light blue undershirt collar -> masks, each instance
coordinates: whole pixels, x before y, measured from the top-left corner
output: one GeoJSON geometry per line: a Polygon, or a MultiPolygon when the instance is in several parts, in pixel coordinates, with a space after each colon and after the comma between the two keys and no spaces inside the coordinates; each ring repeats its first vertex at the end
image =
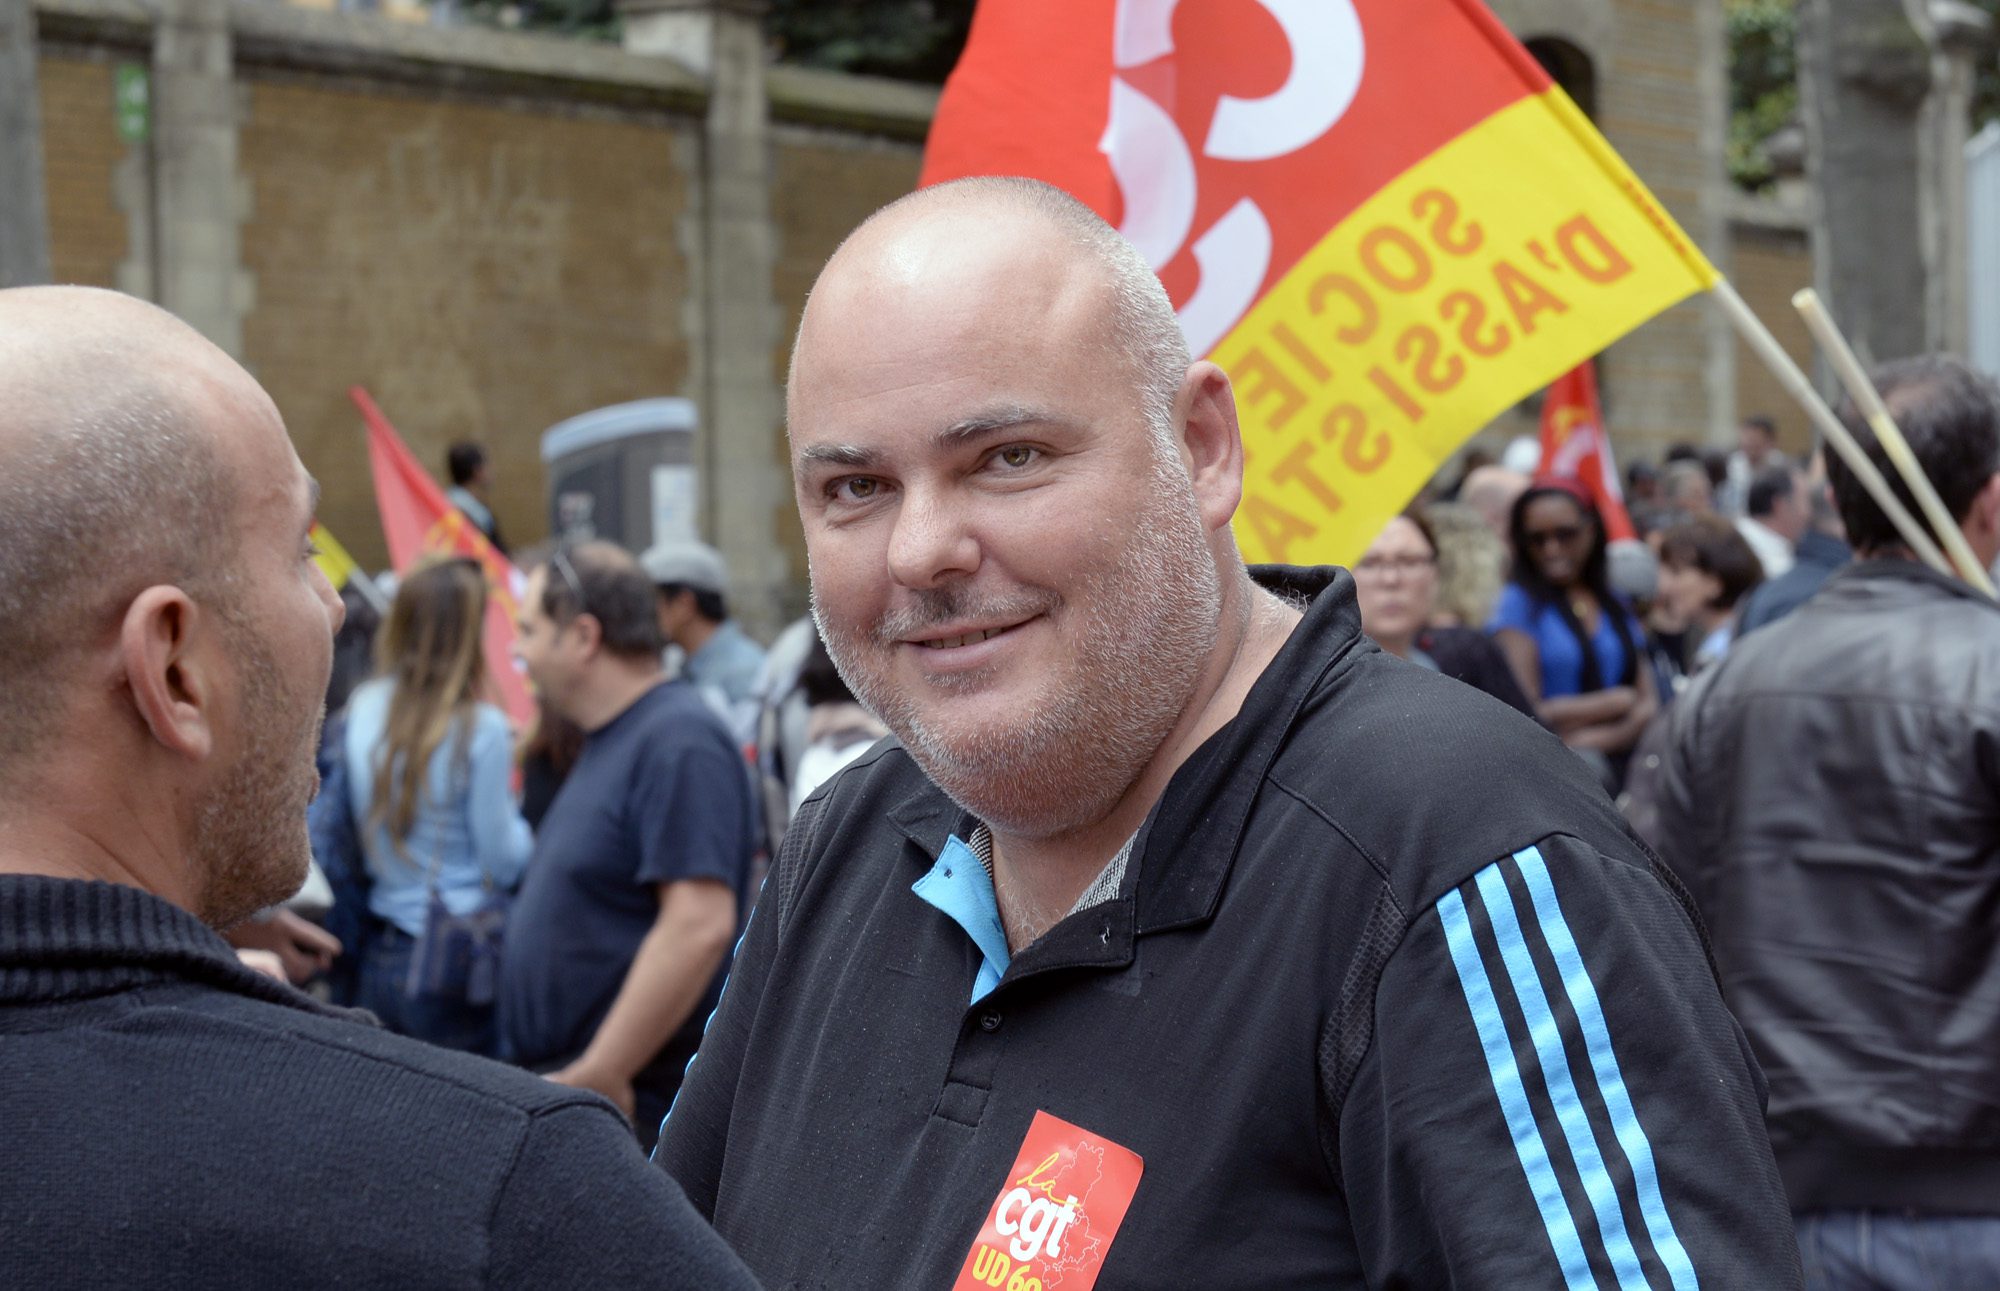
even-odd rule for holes
{"type": "Polygon", "coordinates": [[[969,845],[954,834],[947,841],[932,869],[911,886],[914,894],[956,922],[976,944],[983,957],[970,995],[974,1004],[995,989],[1011,962],[1011,953],[999,915],[993,881],[969,845]]]}

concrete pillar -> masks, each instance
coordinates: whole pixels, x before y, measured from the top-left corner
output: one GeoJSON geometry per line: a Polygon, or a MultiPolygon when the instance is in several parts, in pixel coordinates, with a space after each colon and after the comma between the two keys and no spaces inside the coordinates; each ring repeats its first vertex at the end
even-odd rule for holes
{"type": "Polygon", "coordinates": [[[240,226],[244,203],[237,165],[238,119],[228,0],[163,0],[155,36],[152,82],[154,171],[154,279],[157,303],[189,323],[234,357],[243,354],[243,319],[250,301],[241,263],[240,226]]]}
{"type": "Polygon", "coordinates": [[[776,240],[771,208],[771,138],[765,77],[764,0],[629,0],[622,8],[627,49],[672,58],[709,79],[710,95],[699,154],[695,237],[683,240],[698,263],[692,278],[700,297],[690,349],[697,369],[690,375],[701,416],[702,528],[730,565],[733,611],[754,635],[775,635],[798,578],[777,535],[792,502],[782,445],[783,401],[776,359],[783,316],[773,290],[776,240]]]}
{"type": "Polygon", "coordinates": [[[40,122],[36,28],[33,0],[0,0],[0,287],[47,283],[51,278],[40,122]]]}
{"type": "MultiPolygon", "coordinates": [[[[1733,273],[1730,213],[1735,193],[1726,165],[1729,122],[1728,41],[1725,10],[1721,0],[1697,0],[1692,15],[1700,45],[1695,72],[1701,112],[1701,154],[1707,162],[1698,204],[1698,226],[1689,232],[1724,274],[1733,273]]],[[[1725,312],[1711,299],[1703,300],[1704,384],[1708,409],[1707,441],[1716,445],[1733,445],[1736,425],[1737,341],[1725,312]]]]}
{"type": "Polygon", "coordinates": [[[1966,148],[1969,141],[1971,108],[1980,58],[1986,53],[1993,31],[1993,20],[1982,10],[1962,0],[1929,0],[1924,16],[1933,53],[1933,91],[1925,114],[1928,185],[1926,252],[1931,262],[1928,337],[1931,347],[1966,355],[1970,340],[1970,266],[1966,148]]]}
{"type": "Polygon", "coordinates": [[[1933,88],[1930,48],[1901,0],[1799,0],[1797,46],[1802,110],[1811,176],[1823,199],[1815,207],[1812,247],[1817,287],[1864,362],[1875,362],[1918,352],[1928,347],[1929,260],[1924,252],[1928,187],[1924,172],[1923,110],[1933,88]]]}

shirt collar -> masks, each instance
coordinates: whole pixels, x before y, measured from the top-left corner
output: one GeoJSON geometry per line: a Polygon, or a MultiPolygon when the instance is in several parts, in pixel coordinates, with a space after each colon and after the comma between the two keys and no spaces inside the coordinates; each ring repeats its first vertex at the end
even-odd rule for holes
{"type": "MultiPolygon", "coordinates": [[[[993,990],[1011,965],[1012,955],[998,911],[993,872],[991,831],[983,822],[976,824],[968,840],[951,834],[931,869],[911,886],[913,893],[957,923],[981,950],[982,960],[975,978],[970,1002],[976,1003],[993,990]]],[[[1065,918],[1117,898],[1137,834],[1129,838],[1067,912],[1065,918]]]]}
{"type": "Polygon", "coordinates": [[[950,835],[931,869],[911,886],[914,894],[959,924],[983,955],[970,996],[974,1004],[995,988],[1011,963],[1010,950],[998,911],[994,885],[984,859],[956,834],[950,835]]]}
{"type": "MultiPolygon", "coordinates": [[[[1131,953],[1119,940],[1209,919],[1217,905],[1260,786],[1305,705],[1326,678],[1364,643],[1354,583],[1348,571],[1331,567],[1254,566],[1249,573],[1261,587],[1304,605],[1304,618],[1251,689],[1236,717],[1207,740],[1178,770],[1133,841],[1130,864],[1138,871],[1126,894],[1097,907],[1104,916],[1090,928],[1066,928],[1093,921],[1067,921],[1016,957],[1017,968],[1087,962],[1111,963],[1131,953]]],[[[929,867],[953,836],[969,838],[978,821],[926,781],[887,814],[916,848],[914,858],[929,867]]]]}
{"type": "Polygon", "coordinates": [[[31,875],[0,875],[0,1003],[84,997],[170,979],[190,980],[273,1003],[336,1016],[366,1017],[354,1011],[335,1008],[244,966],[228,943],[188,912],[148,892],[123,885],[31,875]]]}
{"type": "MultiPolygon", "coordinates": [[[[1137,836],[1136,831],[1100,870],[1098,874],[1065,915],[1073,914],[1115,897],[1125,875],[1137,836]]],[[[990,828],[983,822],[978,822],[965,843],[990,880],[994,873],[992,856],[993,842],[990,828]]]]}

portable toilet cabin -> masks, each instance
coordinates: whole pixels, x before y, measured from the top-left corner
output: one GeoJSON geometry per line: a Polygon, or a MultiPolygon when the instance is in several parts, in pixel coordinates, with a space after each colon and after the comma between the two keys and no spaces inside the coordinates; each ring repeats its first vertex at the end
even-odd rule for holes
{"type": "Polygon", "coordinates": [[[699,485],[695,455],[696,407],[689,399],[658,397],[604,407],[569,418],[542,433],[540,450],[548,483],[550,534],[563,543],[605,538],[637,554],[660,540],[699,538],[699,485]]]}

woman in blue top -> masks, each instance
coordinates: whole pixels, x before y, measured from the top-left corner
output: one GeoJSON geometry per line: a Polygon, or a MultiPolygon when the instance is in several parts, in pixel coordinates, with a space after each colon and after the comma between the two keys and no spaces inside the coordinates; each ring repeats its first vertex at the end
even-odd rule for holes
{"type": "Polygon", "coordinates": [[[1622,778],[1622,764],[1658,707],[1657,691],[1645,659],[1644,628],[1608,584],[1606,535],[1597,509],[1581,486],[1570,480],[1542,479],[1519,497],[1510,514],[1510,532],[1514,554],[1513,575],[1503,591],[1489,628],[1543,721],[1573,748],[1589,755],[1612,785],[1622,778]]]}
{"type": "Polygon", "coordinates": [[[355,690],[349,702],[344,747],[353,809],[371,882],[368,907],[383,926],[364,957],[357,1001],[397,1032],[472,1052],[491,1052],[492,1007],[412,991],[411,958],[424,931],[433,888],[448,911],[464,915],[484,904],[490,892],[513,889],[525,868],[533,839],[511,795],[512,735],[504,714],[477,697],[485,674],[481,641],[487,594],[479,565],[469,559],[452,559],[417,569],[400,585],[377,645],[378,677],[355,690]]]}

